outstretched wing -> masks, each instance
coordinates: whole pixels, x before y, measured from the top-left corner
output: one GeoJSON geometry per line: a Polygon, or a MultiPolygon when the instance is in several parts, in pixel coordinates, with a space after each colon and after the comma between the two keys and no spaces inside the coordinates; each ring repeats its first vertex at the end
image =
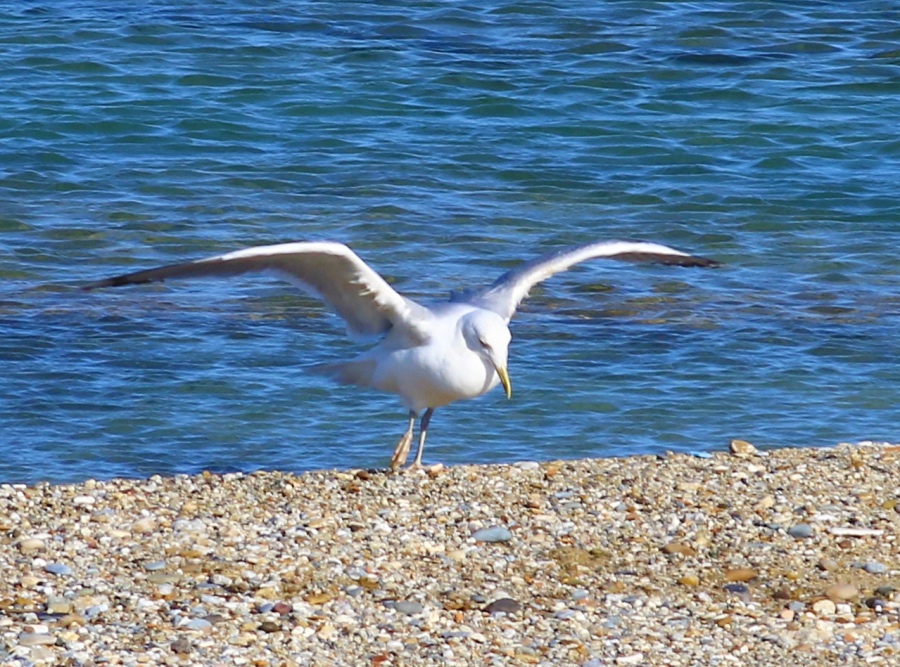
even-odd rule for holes
{"type": "Polygon", "coordinates": [[[430,310],[399,294],[376,272],[367,265],[346,245],[333,242],[298,242],[255,247],[191,262],[161,267],[100,280],[84,286],[85,290],[159,281],[175,278],[218,276],[232,276],[254,272],[274,273],[296,284],[309,293],[320,298],[345,320],[348,332],[354,339],[384,334],[393,328],[402,328],[413,340],[422,341],[427,337],[428,325],[432,317],[430,310]]]}
{"type": "Polygon", "coordinates": [[[526,297],[533,286],[557,273],[568,269],[578,263],[591,259],[604,258],[628,261],[658,263],[689,267],[717,267],[720,263],[709,259],[693,256],[663,245],[645,242],[615,240],[585,244],[556,251],[534,259],[506,273],[487,288],[466,293],[455,298],[493,311],[510,321],[520,302],[526,297]]]}

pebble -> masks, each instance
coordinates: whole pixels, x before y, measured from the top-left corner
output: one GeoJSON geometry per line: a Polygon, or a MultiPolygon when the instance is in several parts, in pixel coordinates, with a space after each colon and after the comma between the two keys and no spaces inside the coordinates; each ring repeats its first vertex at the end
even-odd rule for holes
{"type": "Polygon", "coordinates": [[[403,614],[410,615],[419,614],[424,610],[424,606],[420,602],[412,601],[401,600],[401,601],[386,601],[385,605],[390,607],[403,614]]]}
{"type": "Polygon", "coordinates": [[[189,655],[193,649],[192,643],[186,638],[182,637],[183,638],[176,639],[170,646],[173,653],[180,655],[189,655]]]}
{"type": "Polygon", "coordinates": [[[20,646],[24,646],[28,647],[32,646],[51,645],[56,644],[56,637],[50,634],[40,633],[34,633],[24,632],[18,635],[17,642],[20,646]]]}
{"type": "Polygon", "coordinates": [[[801,523],[795,525],[788,529],[788,534],[793,537],[798,539],[809,538],[813,537],[815,533],[813,527],[805,523],[801,523]]]}
{"type": "Polygon", "coordinates": [[[727,591],[740,597],[749,599],[749,588],[743,584],[739,583],[732,583],[726,584],[723,588],[727,591]]]}
{"type": "Polygon", "coordinates": [[[821,559],[816,563],[818,568],[824,571],[829,571],[836,570],[839,566],[838,561],[833,558],[827,558],[821,559]]]}
{"type": "Polygon", "coordinates": [[[511,532],[508,528],[500,526],[494,526],[475,531],[471,536],[475,541],[492,543],[510,541],[513,536],[511,532]]]}
{"type": "Polygon", "coordinates": [[[17,545],[20,550],[24,553],[31,553],[35,551],[42,550],[47,546],[42,539],[34,538],[26,538],[19,541],[17,545]]]}
{"type": "Polygon", "coordinates": [[[43,570],[49,573],[60,576],[64,576],[71,575],[73,571],[69,566],[64,564],[58,563],[47,563],[43,568],[43,570]]]}
{"type": "Polygon", "coordinates": [[[36,646],[31,649],[30,658],[35,663],[48,663],[55,661],[56,653],[45,646],[36,646]]]}
{"type": "Polygon", "coordinates": [[[278,602],[273,605],[271,610],[275,613],[281,615],[285,615],[290,614],[293,610],[292,605],[284,602],[278,602]]]}
{"type": "Polygon", "coordinates": [[[836,610],[836,605],[831,599],[821,599],[812,603],[812,611],[819,616],[830,616],[835,614],[836,610]]]}
{"type": "Polygon", "coordinates": [[[757,570],[750,568],[739,568],[735,569],[727,570],[724,575],[726,581],[735,582],[745,582],[756,578],[759,574],[757,570]]]}
{"type": "Polygon", "coordinates": [[[696,555],[696,551],[694,548],[687,544],[675,542],[670,542],[663,547],[664,553],[671,554],[677,554],[685,556],[692,556],[696,555]]]}
{"type": "Polygon", "coordinates": [[[156,528],[156,521],[150,517],[144,517],[133,522],[131,526],[132,531],[140,533],[152,533],[156,528]]]}
{"type": "Polygon", "coordinates": [[[775,506],[776,502],[772,495],[766,495],[758,501],[755,506],[756,509],[764,511],[772,508],[775,506]]]}
{"type": "Polygon", "coordinates": [[[867,572],[874,574],[882,574],[888,571],[888,566],[884,564],[877,561],[868,561],[863,564],[862,568],[867,572]]]}
{"type": "Polygon", "coordinates": [[[488,604],[484,609],[485,612],[490,613],[494,613],[501,612],[509,614],[516,613],[520,611],[522,607],[521,603],[511,598],[500,598],[488,604]]]}
{"type": "Polygon", "coordinates": [[[684,586],[693,587],[698,586],[700,582],[699,577],[695,574],[688,574],[683,576],[678,579],[679,583],[684,586]]]}
{"type": "Polygon", "coordinates": [[[746,441],[738,439],[732,439],[729,448],[732,454],[739,457],[749,457],[758,455],[758,451],[756,447],[750,443],[746,441]]]}
{"type": "Polygon", "coordinates": [[[859,592],[858,588],[854,585],[850,583],[837,583],[827,587],[824,592],[827,598],[833,601],[841,601],[854,599],[858,596],[859,592]]]}
{"type": "Polygon", "coordinates": [[[54,614],[63,615],[71,613],[73,609],[73,603],[72,601],[62,597],[52,596],[48,596],[46,606],[46,612],[49,614],[54,614]]]}
{"type": "Polygon", "coordinates": [[[853,537],[876,537],[884,535],[884,530],[864,528],[848,526],[834,526],[829,529],[830,533],[836,536],[853,537]]]}
{"type": "Polygon", "coordinates": [[[204,618],[199,618],[195,619],[192,619],[180,627],[187,630],[204,632],[212,628],[212,623],[204,618]]]}

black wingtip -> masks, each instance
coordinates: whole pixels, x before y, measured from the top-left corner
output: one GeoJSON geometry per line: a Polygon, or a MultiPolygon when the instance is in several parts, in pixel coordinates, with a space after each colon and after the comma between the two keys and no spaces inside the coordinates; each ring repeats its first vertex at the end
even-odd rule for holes
{"type": "Polygon", "coordinates": [[[96,289],[110,287],[118,287],[128,285],[144,284],[155,281],[147,279],[137,279],[130,275],[122,275],[93,282],[79,288],[83,291],[90,291],[96,289]]]}
{"type": "Polygon", "coordinates": [[[630,252],[617,255],[614,258],[626,261],[645,262],[667,265],[686,267],[718,268],[724,265],[721,262],[703,257],[688,255],[680,255],[645,252],[630,252]]]}
{"type": "Polygon", "coordinates": [[[681,266],[710,268],[719,268],[725,265],[723,263],[712,259],[701,257],[691,257],[692,262],[685,264],[681,266]]]}

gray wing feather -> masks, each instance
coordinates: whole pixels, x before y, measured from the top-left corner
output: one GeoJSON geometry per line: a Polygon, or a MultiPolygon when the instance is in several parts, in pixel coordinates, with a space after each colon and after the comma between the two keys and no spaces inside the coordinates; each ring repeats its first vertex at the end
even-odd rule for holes
{"type": "Polygon", "coordinates": [[[600,258],[657,263],[691,267],[717,267],[720,263],[709,259],[693,256],[663,245],[645,242],[614,240],[587,244],[562,249],[531,260],[506,273],[487,288],[454,296],[454,300],[465,301],[496,312],[508,321],[512,318],[518,306],[534,285],[583,261],[600,258]]]}
{"type": "Polygon", "coordinates": [[[163,281],[172,278],[216,276],[232,276],[253,272],[272,272],[296,284],[309,293],[320,298],[345,320],[348,332],[352,337],[359,338],[384,334],[393,328],[404,329],[412,339],[420,341],[427,337],[428,325],[432,316],[430,311],[395,291],[381,276],[367,265],[346,245],[330,242],[298,242],[251,248],[188,263],[172,265],[118,276],[88,284],[82,289],[88,289],[163,281]]]}

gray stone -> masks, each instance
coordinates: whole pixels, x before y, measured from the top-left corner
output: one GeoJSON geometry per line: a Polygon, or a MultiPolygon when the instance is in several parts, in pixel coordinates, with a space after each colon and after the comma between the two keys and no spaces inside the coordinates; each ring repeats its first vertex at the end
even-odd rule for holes
{"type": "Polygon", "coordinates": [[[99,605],[94,605],[87,607],[84,611],[84,616],[91,618],[95,617],[102,613],[106,612],[109,608],[107,604],[101,604],[99,605]]]}
{"type": "Polygon", "coordinates": [[[788,534],[793,537],[798,539],[811,538],[815,533],[814,529],[809,524],[801,523],[802,524],[797,524],[788,529],[788,534]]]}
{"type": "Polygon", "coordinates": [[[182,655],[187,655],[191,653],[193,647],[190,641],[183,637],[176,640],[171,644],[171,648],[174,653],[182,655]]]}
{"type": "Polygon", "coordinates": [[[393,607],[399,612],[408,615],[420,613],[424,610],[424,606],[421,603],[413,601],[396,601],[393,607]]]}
{"type": "Polygon", "coordinates": [[[511,598],[500,598],[488,604],[484,609],[485,612],[490,613],[496,613],[501,612],[509,614],[519,612],[522,607],[521,603],[511,598]]]}
{"type": "Polygon", "coordinates": [[[471,537],[477,541],[493,543],[496,542],[503,542],[511,540],[513,536],[511,532],[506,527],[500,526],[494,526],[475,531],[471,537]]]}
{"type": "Polygon", "coordinates": [[[205,619],[201,618],[197,618],[190,621],[183,626],[184,629],[196,631],[204,631],[208,630],[212,627],[212,623],[205,619]]]}
{"type": "Polygon", "coordinates": [[[864,563],[862,567],[865,571],[874,574],[882,574],[888,571],[889,567],[884,564],[877,561],[869,561],[864,563]]]}
{"type": "Polygon", "coordinates": [[[68,566],[64,564],[58,563],[49,563],[42,568],[47,572],[56,575],[61,576],[72,575],[72,569],[68,566]]]}

